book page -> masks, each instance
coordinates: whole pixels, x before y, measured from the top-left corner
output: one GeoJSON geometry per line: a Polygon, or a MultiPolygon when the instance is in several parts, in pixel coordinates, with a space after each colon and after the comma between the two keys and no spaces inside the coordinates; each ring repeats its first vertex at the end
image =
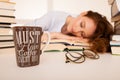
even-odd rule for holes
{"type": "Polygon", "coordinates": [[[60,39],[54,39],[50,41],[50,44],[59,44],[57,43],[66,45],[79,46],[89,46],[89,43],[86,43],[73,41],[60,39]]]}
{"type": "MultiPolygon", "coordinates": [[[[61,52],[67,47],[63,44],[48,44],[48,46],[43,50],[46,52],[57,52],[55,51],[60,52],[61,52]]],[[[41,50],[42,48],[42,47],[46,46],[44,45],[46,44],[41,44],[41,50]]]]}

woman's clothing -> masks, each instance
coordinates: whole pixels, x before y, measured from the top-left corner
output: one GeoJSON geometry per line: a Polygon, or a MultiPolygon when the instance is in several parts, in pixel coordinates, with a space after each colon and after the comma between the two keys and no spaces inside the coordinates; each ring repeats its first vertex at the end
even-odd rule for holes
{"type": "Polygon", "coordinates": [[[70,14],[63,12],[57,11],[54,11],[50,12],[46,14],[40,18],[36,19],[33,21],[25,25],[30,26],[38,26],[42,27],[43,31],[56,32],[61,32],[61,29],[64,25],[68,16],[70,16],[70,14]]]}

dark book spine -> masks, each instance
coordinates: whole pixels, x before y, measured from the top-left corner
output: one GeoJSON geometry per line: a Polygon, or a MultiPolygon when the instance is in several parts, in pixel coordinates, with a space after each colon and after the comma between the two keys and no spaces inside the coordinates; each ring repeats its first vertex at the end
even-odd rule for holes
{"type": "Polygon", "coordinates": [[[5,25],[11,25],[11,23],[6,23],[0,22],[0,24],[5,25]]]}
{"type": "Polygon", "coordinates": [[[114,22],[114,26],[116,26],[120,25],[120,20],[114,22]]]}
{"type": "Polygon", "coordinates": [[[0,28],[12,28],[9,26],[0,26],[0,28]]]}
{"type": "Polygon", "coordinates": [[[4,47],[0,47],[0,49],[12,48],[14,48],[14,46],[8,46],[4,47]]]}
{"type": "Polygon", "coordinates": [[[9,40],[0,40],[0,42],[13,42],[13,39],[9,40]]]}
{"type": "Polygon", "coordinates": [[[114,29],[114,34],[116,34],[120,35],[120,23],[118,24],[115,23],[114,26],[115,24],[114,29]]]}
{"type": "Polygon", "coordinates": [[[4,17],[15,18],[15,16],[12,16],[0,15],[0,17],[4,17]]]}

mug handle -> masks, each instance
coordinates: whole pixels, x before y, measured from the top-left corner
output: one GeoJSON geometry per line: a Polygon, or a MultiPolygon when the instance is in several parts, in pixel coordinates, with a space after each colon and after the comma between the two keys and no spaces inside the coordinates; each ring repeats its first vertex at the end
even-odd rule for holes
{"type": "Polygon", "coordinates": [[[47,31],[42,32],[47,34],[47,40],[45,44],[45,45],[41,48],[42,54],[50,42],[51,37],[50,39],[50,33],[47,31]]]}

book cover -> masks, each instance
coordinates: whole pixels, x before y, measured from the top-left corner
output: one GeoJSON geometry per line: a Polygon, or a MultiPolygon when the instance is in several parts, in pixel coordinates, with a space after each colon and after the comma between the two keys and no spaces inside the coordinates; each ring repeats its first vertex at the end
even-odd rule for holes
{"type": "Polygon", "coordinates": [[[4,23],[0,22],[0,25],[11,25],[11,23],[4,23]]]}
{"type": "Polygon", "coordinates": [[[6,1],[0,1],[0,8],[3,9],[8,9],[15,10],[15,4],[17,3],[6,1]]]}
{"type": "Polygon", "coordinates": [[[120,20],[120,0],[115,0],[111,7],[111,21],[116,21],[120,20]]]}
{"type": "Polygon", "coordinates": [[[115,34],[111,36],[111,39],[114,41],[120,41],[120,35],[115,34]]]}
{"type": "Polygon", "coordinates": [[[119,21],[115,21],[114,24],[114,34],[120,35],[120,19],[119,21]]]}
{"type": "Polygon", "coordinates": [[[0,49],[12,48],[14,48],[14,46],[3,46],[5,47],[0,47],[0,49]]]}
{"type": "Polygon", "coordinates": [[[112,41],[114,40],[110,41],[110,46],[120,46],[120,41],[112,41]]]}
{"type": "Polygon", "coordinates": [[[112,23],[113,22],[118,21],[120,20],[120,14],[118,14],[118,15],[111,18],[112,23]]]}
{"type": "Polygon", "coordinates": [[[7,40],[13,40],[13,35],[0,35],[0,41],[7,40]]]}
{"type": "Polygon", "coordinates": [[[120,25],[120,20],[114,22],[114,26],[116,26],[120,25]]]}
{"type": "MultiPolygon", "coordinates": [[[[120,41],[118,41],[112,40],[114,41],[110,41],[111,51],[112,54],[115,55],[120,55],[120,41]]],[[[118,36],[116,35],[114,36],[115,38],[119,36],[118,34],[118,36]]]]}
{"type": "Polygon", "coordinates": [[[118,15],[119,13],[120,15],[120,8],[119,4],[120,6],[119,0],[115,0],[111,7],[111,16],[113,17],[118,15]]]}
{"type": "Polygon", "coordinates": [[[120,24],[119,26],[115,26],[114,30],[114,34],[119,35],[120,35],[120,24]]]}
{"type": "Polygon", "coordinates": [[[5,48],[9,48],[14,47],[14,42],[12,41],[7,41],[3,42],[0,42],[0,49],[5,48]]]}
{"type": "Polygon", "coordinates": [[[120,46],[112,46],[111,49],[111,53],[114,55],[120,55],[120,46]]]}
{"type": "Polygon", "coordinates": [[[9,0],[0,0],[0,1],[4,1],[9,2],[9,0]]]}
{"type": "Polygon", "coordinates": [[[12,28],[1,28],[0,26],[0,35],[12,35],[12,28]]]}
{"type": "Polygon", "coordinates": [[[0,28],[11,28],[11,25],[7,24],[0,24],[0,28]]]}
{"type": "Polygon", "coordinates": [[[16,22],[15,16],[9,17],[11,16],[4,16],[0,15],[0,23],[8,23],[15,24],[16,22]]]}
{"type": "MultiPolygon", "coordinates": [[[[66,40],[62,40],[56,39],[55,40],[51,40],[49,45],[48,45],[44,51],[47,52],[62,52],[67,48],[71,51],[80,51],[84,49],[82,48],[89,48],[89,44],[87,43],[78,42],[74,42],[66,40]]],[[[45,44],[44,41],[42,44],[42,45],[41,49],[45,44]]]]}
{"type": "Polygon", "coordinates": [[[12,39],[8,39],[10,40],[0,40],[0,42],[9,42],[14,40],[12,39]]]}
{"type": "Polygon", "coordinates": [[[120,29],[115,28],[117,29],[115,29],[115,34],[120,35],[120,29]]]}
{"type": "Polygon", "coordinates": [[[15,10],[5,9],[1,9],[0,7],[0,15],[7,16],[14,16],[15,10]]]}

